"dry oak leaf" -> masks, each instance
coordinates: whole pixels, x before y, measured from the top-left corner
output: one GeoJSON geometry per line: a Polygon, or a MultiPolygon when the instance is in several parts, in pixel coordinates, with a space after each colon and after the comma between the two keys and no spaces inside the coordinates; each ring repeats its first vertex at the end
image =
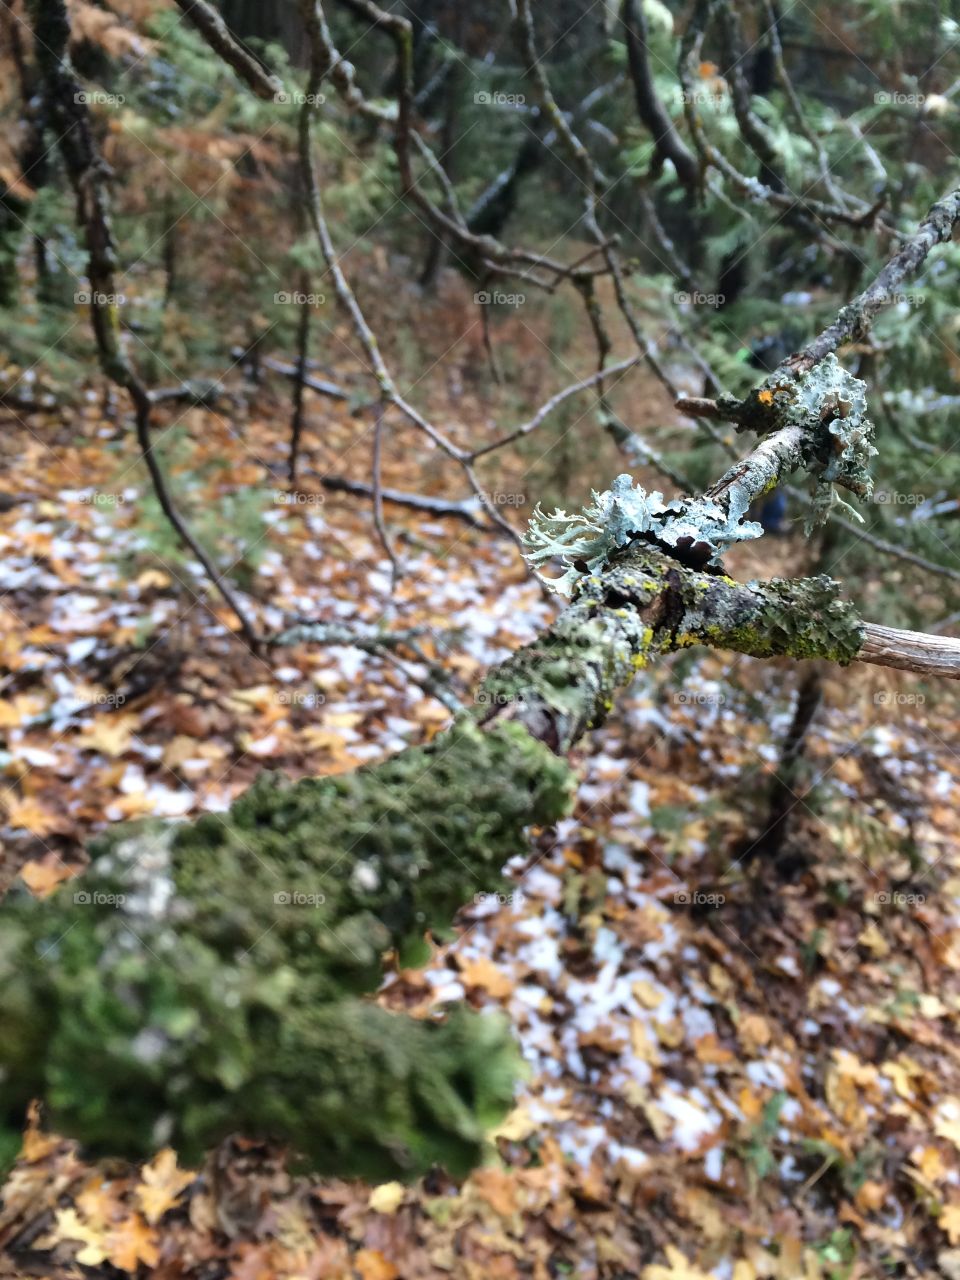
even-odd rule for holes
{"type": "Polygon", "coordinates": [[[8,824],[13,828],[25,830],[31,834],[42,838],[55,832],[64,832],[69,828],[65,815],[52,813],[46,809],[33,797],[25,797],[21,799],[11,799],[6,802],[8,824]]]}
{"type": "Polygon", "coordinates": [[[176,1153],[170,1148],[163,1148],[152,1161],[141,1169],[142,1181],[135,1191],[147,1224],[155,1225],[175,1203],[183,1191],[194,1179],[194,1173],[178,1169],[176,1153]]]}
{"type": "Polygon", "coordinates": [[[466,961],[461,960],[459,968],[461,979],[465,987],[485,989],[494,999],[504,999],[512,994],[515,984],[507,974],[488,958],[479,956],[477,959],[466,961]]]}
{"type": "Polygon", "coordinates": [[[937,1219],[937,1224],[946,1234],[951,1245],[960,1245],[960,1201],[954,1201],[944,1206],[937,1219]]]}
{"type": "Polygon", "coordinates": [[[771,1031],[769,1025],[761,1015],[752,1014],[742,1019],[738,1027],[738,1037],[746,1052],[751,1056],[755,1056],[771,1041],[771,1031]]]}
{"type": "Polygon", "coordinates": [[[154,1267],[159,1259],[156,1232],[145,1223],[139,1214],[132,1214],[110,1229],[106,1237],[107,1256],[112,1265],[121,1270],[132,1273],[137,1271],[141,1263],[150,1268],[154,1267]]]}
{"type": "Polygon", "coordinates": [[[118,757],[128,750],[139,719],[135,714],[119,715],[112,713],[104,713],[85,725],[77,743],[84,749],[95,751],[111,757],[118,757]]]}

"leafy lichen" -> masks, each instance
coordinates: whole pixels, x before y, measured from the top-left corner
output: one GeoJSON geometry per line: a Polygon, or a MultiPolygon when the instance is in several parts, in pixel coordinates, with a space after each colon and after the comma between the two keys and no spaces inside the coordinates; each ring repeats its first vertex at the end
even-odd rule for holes
{"type": "MultiPolygon", "coordinates": [[[[873,444],[874,426],[867,416],[866,383],[851,374],[841,366],[835,354],[830,353],[799,380],[795,397],[787,413],[787,420],[804,427],[803,462],[817,482],[811,524],[822,522],[836,499],[833,486],[837,484],[860,497],[870,497],[873,483],[869,471],[869,460],[878,453],[873,444]]],[[[845,503],[844,507],[860,519],[859,513],[845,503]]]]}
{"type": "Polygon", "coordinates": [[[650,541],[672,554],[695,555],[701,563],[719,564],[722,553],[735,542],[761,537],[763,530],[758,523],[744,520],[751,496],[742,490],[731,491],[726,506],[708,497],[695,498],[679,497],[665,504],[659,490],[648,493],[626,472],[617,477],[610,490],[593,494],[593,501],[576,514],[558,510],[547,516],[537,504],[523,539],[526,559],[538,572],[550,559],[559,558],[565,569],[559,578],[540,577],[551,589],[569,597],[583,578],[602,571],[617,552],[640,540],[650,541]]]}

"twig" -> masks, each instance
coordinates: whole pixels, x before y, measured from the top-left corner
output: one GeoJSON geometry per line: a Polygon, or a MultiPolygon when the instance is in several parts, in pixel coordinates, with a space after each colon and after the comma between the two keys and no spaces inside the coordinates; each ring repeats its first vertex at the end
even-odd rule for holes
{"type": "Polygon", "coordinates": [[[232,67],[242,81],[262,99],[276,99],[283,91],[283,82],[267,70],[237,39],[230,31],[219,12],[205,0],[176,0],[178,6],[200,32],[210,47],[218,53],[222,59],[232,67]]]}
{"type": "Polygon", "coordinates": [[[651,133],[654,143],[654,177],[667,159],[672,162],[682,185],[692,193],[699,191],[701,184],[700,167],[696,158],[681,137],[668,112],[656,91],[648,54],[648,26],[642,0],[623,0],[620,19],[625,35],[630,73],[633,84],[638,115],[651,133]]]}
{"type": "MultiPolygon", "coordinates": [[[[288,478],[291,486],[295,485],[304,416],[304,396],[309,346],[310,322],[311,307],[302,302],[298,325],[297,362],[295,368],[289,456],[288,478]]],[[[301,294],[305,296],[309,293],[309,281],[304,271],[301,281],[301,294]]]]}
{"type": "Polygon", "coordinates": [[[395,586],[401,573],[401,567],[390,540],[383,515],[382,472],[381,466],[382,458],[382,439],[384,419],[384,405],[382,401],[377,409],[374,432],[372,462],[374,523],[378,536],[392,567],[392,585],[395,586]]]}
{"type": "Polygon", "coordinates": [[[503,447],[531,433],[561,404],[571,397],[591,388],[610,376],[622,374],[639,364],[643,356],[638,355],[624,360],[616,364],[602,368],[576,383],[570,385],[558,392],[541,406],[530,419],[506,435],[488,444],[481,446],[470,453],[469,458],[473,460],[503,447]]]}
{"type": "Polygon", "coordinates": [[[861,294],[841,309],[835,321],[784,365],[796,375],[804,373],[846,342],[862,340],[869,331],[876,316],[896,300],[896,292],[906,278],[915,274],[935,246],[949,240],[960,217],[960,186],[934,204],[915,232],[861,294]]]}
{"type": "MultiPolygon", "coordinates": [[[[439,516],[447,516],[459,519],[479,530],[493,531],[479,519],[477,513],[481,508],[478,499],[448,500],[430,496],[408,493],[389,488],[381,488],[382,500],[439,516]]],[[[344,492],[367,497],[373,497],[373,485],[340,476],[326,475],[311,471],[317,477],[320,484],[329,491],[344,492]]]]}
{"type": "Polygon", "coordinates": [[[192,535],[174,503],[151,442],[152,398],[123,351],[115,300],[118,294],[114,275],[116,259],[110,220],[107,170],[93,138],[88,107],[68,61],[69,20],[64,0],[32,0],[37,56],[46,81],[51,116],[59,135],[58,141],[76,201],[78,222],[86,233],[91,297],[91,316],[100,366],[106,377],[129,394],[134,406],[136,436],[160,507],[182,543],[199,562],[238,621],[243,636],[255,653],[260,641],[247,614],[210,557],[192,535]]]}

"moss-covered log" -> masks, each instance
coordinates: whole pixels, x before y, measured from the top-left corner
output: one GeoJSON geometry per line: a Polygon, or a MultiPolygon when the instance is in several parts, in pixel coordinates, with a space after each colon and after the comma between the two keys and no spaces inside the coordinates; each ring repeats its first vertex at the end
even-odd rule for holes
{"type": "Polygon", "coordinates": [[[296,782],[267,773],[223,815],[208,815],[192,824],[139,823],[113,829],[95,844],[90,872],[45,903],[23,894],[4,904],[0,955],[0,1117],[12,1135],[32,1097],[45,1098],[51,1124],[99,1151],[137,1155],[170,1140],[190,1159],[232,1130],[285,1139],[319,1170],[376,1177],[415,1175],[436,1161],[461,1171],[479,1158],[485,1128],[508,1107],[518,1059],[505,1026],[465,1010],[434,1024],[390,1014],[360,998],[377,990],[387,952],[409,964],[424,959],[424,934],[448,930],[459,906],[476,894],[498,889],[502,865],[524,847],[527,826],[553,823],[570,810],[574,776],[564,757],[582,734],[602,721],[620,691],[654,656],[701,643],[757,656],[871,660],[871,632],[828,577],[739,584],[722,574],[692,569],[639,541],[595,574],[579,578],[573,603],[543,635],[487,675],[476,710],[430,744],[344,777],[296,782]]]}
{"type": "Polygon", "coordinates": [[[426,930],[448,930],[458,907],[476,894],[497,891],[504,862],[523,849],[527,824],[556,822],[571,806],[572,775],[567,765],[515,724],[484,733],[465,719],[433,744],[341,778],[295,782],[267,773],[224,814],[206,816],[190,826],[149,822],[117,827],[95,843],[90,871],[45,902],[23,894],[5,902],[0,954],[0,1117],[15,1131],[30,1098],[44,1098],[50,1123],[95,1151],[137,1156],[168,1140],[191,1158],[234,1130],[286,1140],[320,1170],[373,1177],[412,1176],[436,1162],[461,1171],[477,1160],[486,1128],[509,1108],[518,1060],[508,1030],[497,1021],[462,1010],[437,1025],[391,1014],[356,998],[380,984],[385,952],[398,952],[406,963],[422,960],[426,930]]]}

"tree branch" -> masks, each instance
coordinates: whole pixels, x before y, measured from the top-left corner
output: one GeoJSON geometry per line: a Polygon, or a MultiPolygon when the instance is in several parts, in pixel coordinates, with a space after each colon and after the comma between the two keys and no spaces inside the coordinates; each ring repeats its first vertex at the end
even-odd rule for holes
{"type": "Polygon", "coordinates": [[[261,98],[266,100],[275,99],[283,92],[283,84],[281,80],[269,72],[238,40],[230,31],[219,12],[205,0],[176,0],[177,5],[200,33],[211,48],[235,71],[239,78],[261,98]]]}

